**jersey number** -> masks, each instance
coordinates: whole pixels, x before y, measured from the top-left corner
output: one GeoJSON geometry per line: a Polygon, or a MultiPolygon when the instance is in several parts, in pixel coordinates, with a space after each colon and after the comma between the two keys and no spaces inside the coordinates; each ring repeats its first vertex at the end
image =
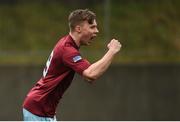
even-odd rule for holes
{"type": "Polygon", "coordinates": [[[46,65],[43,71],[43,76],[44,78],[47,74],[49,67],[50,66],[53,55],[53,51],[52,51],[46,63],[46,65]]]}

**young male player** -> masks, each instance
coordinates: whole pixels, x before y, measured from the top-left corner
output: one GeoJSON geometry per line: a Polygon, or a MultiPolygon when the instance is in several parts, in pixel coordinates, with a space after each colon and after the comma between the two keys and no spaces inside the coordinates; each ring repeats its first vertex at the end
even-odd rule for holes
{"type": "Polygon", "coordinates": [[[115,39],[112,39],[107,46],[108,50],[104,56],[99,60],[91,65],[85,58],[84,59],[81,55],[79,51],[80,46],[86,45],[90,45],[93,40],[97,35],[98,31],[97,27],[96,16],[93,12],[87,9],[83,10],[84,9],[79,9],[74,11],[70,14],[68,19],[69,21],[69,26],[70,30],[69,34],[61,38],[57,43],[51,53],[44,69],[42,78],[37,82],[35,86],[31,89],[23,103],[23,116],[25,121],[55,121],[56,119],[55,114],[56,116],[56,109],[60,99],[65,91],[70,85],[73,79],[75,72],[79,74],[89,82],[93,82],[103,74],[107,69],[111,63],[115,55],[120,51],[121,45],[119,41],[115,39]]]}

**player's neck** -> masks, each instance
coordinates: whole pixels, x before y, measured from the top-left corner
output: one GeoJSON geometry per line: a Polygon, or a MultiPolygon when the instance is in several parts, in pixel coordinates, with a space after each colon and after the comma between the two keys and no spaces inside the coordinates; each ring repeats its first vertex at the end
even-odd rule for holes
{"type": "Polygon", "coordinates": [[[69,34],[75,42],[78,47],[80,47],[80,40],[76,34],[71,32],[69,32],[69,34]]]}

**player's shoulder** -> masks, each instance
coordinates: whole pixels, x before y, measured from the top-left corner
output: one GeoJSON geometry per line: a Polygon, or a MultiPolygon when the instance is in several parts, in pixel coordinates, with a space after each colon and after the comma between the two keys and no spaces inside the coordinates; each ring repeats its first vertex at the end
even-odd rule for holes
{"type": "Polygon", "coordinates": [[[64,54],[76,53],[80,53],[79,52],[75,47],[71,46],[68,45],[67,47],[67,45],[63,47],[63,50],[64,54]]]}
{"type": "Polygon", "coordinates": [[[69,42],[65,43],[63,47],[62,48],[64,56],[65,55],[78,54],[80,53],[78,49],[75,47],[74,46],[72,43],[67,43],[69,42]]]}
{"type": "Polygon", "coordinates": [[[56,45],[54,49],[55,50],[58,52],[60,52],[64,54],[71,53],[79,53],[79,51],[74,44],[71,39],[71,38],[68,37],[70,36],[65,36],[61,38],[56,45]]]}

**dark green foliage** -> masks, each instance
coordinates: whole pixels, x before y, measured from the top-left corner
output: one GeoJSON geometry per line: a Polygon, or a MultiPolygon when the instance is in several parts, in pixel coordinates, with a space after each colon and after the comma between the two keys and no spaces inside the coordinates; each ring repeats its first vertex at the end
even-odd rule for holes
{"type": "MultiPolygon", "coordinates": [[[[93,0],[91,3],[87,2],[77,4],[77,3],[67,4],[67,2],[61,2],[54,0],[54,2],[42,1],[43,0],[35,1],[29,1],[15,0],[12,2],[0,3],[0,58],[2,63],[29,63],[45,63],[44,59],[48,56],[51,50],[60,37],[68,33],[69,30],[67,21],[68,15],[71,11],[77,8],[88,8],[96,12],[100,33],[94,43],[90,47],[82,48],[83,55],[89,58],[90,61],[94,61],[105,53],[107,44],[110,40],[105,39],[106,36],[105,29],[107,25],[104,24],[105,15],[104,3],[102,0],[97,3],[93,0]],[[34,55],[38,55],[38,59],[33,61],[31,57],[21,55],[22,51],[24,55],[25,55],[32,51],[34,55]],[[12,61],[15,57],[20,57],[16,60],[12,61]],[[22,62],[20,59],[27,58],[22,62]],[[5,51],[9,56],[4,55],[5,51]],[[11,55],[12,51],[14,55],[11,55]],[[39,55],[40,51],[42,55],[39,55]]],[[[154,0],[150,1],[142,0],[111,0],[110,4],[109,25],[109,38],[118,38],[122,43],[122,49],[120,53],[117,57],[114,63],[132,63],[137,62],[137,63],[160,62],[179,62],[180,60],[180,4],[179,0],[154,0]]]]}

